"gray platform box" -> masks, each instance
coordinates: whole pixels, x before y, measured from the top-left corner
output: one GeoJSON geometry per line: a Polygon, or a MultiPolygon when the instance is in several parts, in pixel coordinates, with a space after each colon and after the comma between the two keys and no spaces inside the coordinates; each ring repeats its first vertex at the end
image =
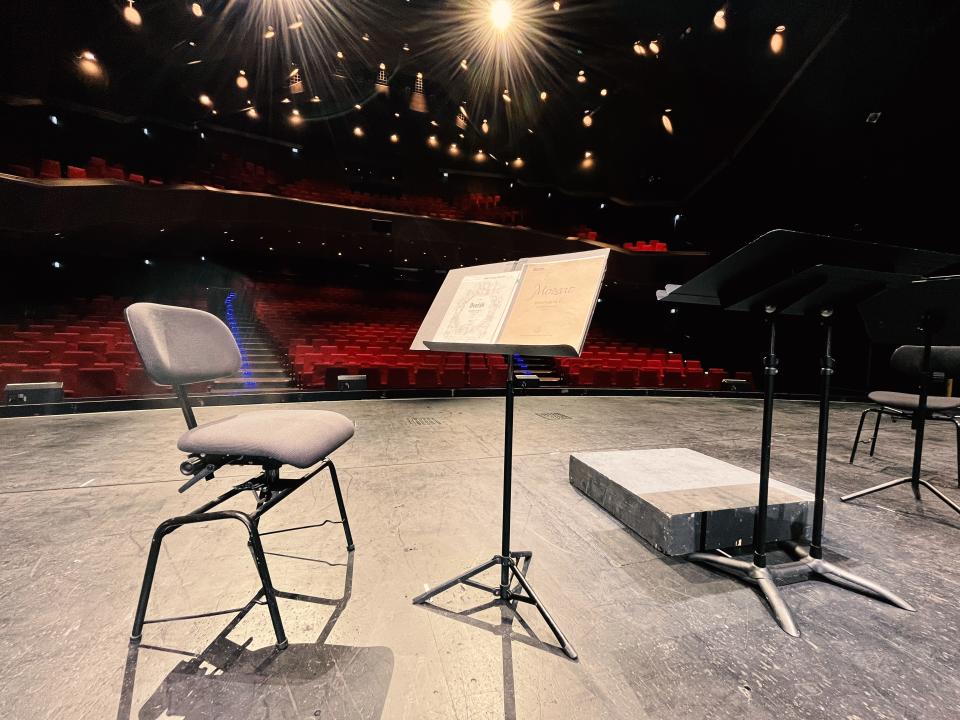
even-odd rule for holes
{"type": "MultiPolygon", "coordinates": [[[[660,551],[672,557],[697,551],[750,545],[752,538],[759,479],[757,474],[686,448],[585,452],[570,455],[570,483],[660,551]]],[[[771,479],[769,487],[768,540],[801,540],[808,536],[813,516],[813,494],[771,479]]]]}

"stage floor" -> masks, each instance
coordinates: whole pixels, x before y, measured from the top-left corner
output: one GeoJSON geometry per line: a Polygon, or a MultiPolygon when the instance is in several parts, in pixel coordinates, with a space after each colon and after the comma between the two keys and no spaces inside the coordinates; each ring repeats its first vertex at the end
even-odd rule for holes
{"type": "MultiPolygon", "coordinates": [[[[757,592],[724,575],[654,551],[568,484],[570,451],[684,446],[756,471],[761,414],[758,401],[702,398],[522,397],[517,400],[513,512],[515,548],[534,551],[529,578],[580,654],[579,663],[566,659],[534,609],[520,606],[525,625],[503,621],[497,608],[459,614],[490,599],[478,590],[460,587],[436,598],[437,607],[411,605],[415,594],[490,557],[499,549],[503,399],[386,400],[310,404],[343,413],[357,422],[356,437],[335,454],[357,549],[349,560],[338,524],[265,537],[274,585],[283,590],[331,599],[328,604],[279,600],[291,646],[277,656],[266,607],[257,604],[235,624],[233,614],[146,626],[140,650],[130,650],[127,640],[152,530],[163,519],[189,511],[247,475],[236,468],[179,496],[177,438],[184,426],[179,410],[165,410],[0,420],[2,535],[0,635],[0,718],[292,718],[564,718],[777,718],[945,718],[960,708],[960,576],[956,569],[960,519],[929,494],[918,504],[906,486],[841,505],[839,494],[909,473],[913,437],[906,423],[884,424],[874,459],[864,444],[854,466],[846,464],[861,405],[836,405],[832,414],[826,535],[829,559],[884,584],[920,609],[913,614],[817,581],[783,589],[804,636],[795,640],[779,630],[757,592]]],[[[239,608],[254,596],[259,584],[239,523],[181,528],[164,542],[148,618],[239,608]]],[[[778,402],[773,454],[774,477],[812,491],[816,437],[815,403],[778,402]]],[[[338,516],[330,483],[323,473],[264,518],[262,531],[305,525],[338,516]]],[[[926,477],[957,499],[954,427],[936,422],[927,432],[926,477]]],[[[201,422],[257,408],[199,408],[201,422]]]]}

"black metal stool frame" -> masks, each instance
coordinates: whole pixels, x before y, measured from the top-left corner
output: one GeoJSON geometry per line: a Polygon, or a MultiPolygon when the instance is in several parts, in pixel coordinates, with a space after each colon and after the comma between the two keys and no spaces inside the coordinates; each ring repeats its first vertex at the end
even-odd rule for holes
{"type": "MultiPolygon", "coordinates": [[[[882,415],[890,415],[894,420],[899,419],[913,421],[914,413],[879,404],[866,409],[862,412],[849,460],[850,464],[854,462],[858,448],[863,427],[867,415],[872,412],[878,413],[870,445],[869,456],[874,456],[875,449],[881,422],[882,415]]],[[[933,412],[927,415],[927,420],[952,422],[956,428],[957,459],[958,471],[958,487],[960,487],[960,417],[950,414],[933,412]]]]}
{"type": "MultiPolygon", "coordinates": [[[[249,535],[248,545],[254,560],[262,585],[259,596],[263,596],[267,604],[279,650],[285,649],[288,644],[276,598],[291,595],[274,589],[264,554],[257,525],[263,515],[324,469],[329,469],[349,553],[355,548],[335,467],[331,460],[325,459],[312,471],[297,479],[280,479],[279,474],[281,464],[271,459],[240,456],[200,456],[199,461],[206,468],[228,465],[262,465],[262,471],[260,475],[236,486],[188,514],[164,520],[155,530],[148,557],[130,641],[137,644],[141,639],[145,624],[204,617],[211,613],[206,613],[170,618],[146,619],[146,612],[163,538],[181,526],[217,520],[236,520],[243,524],[249,535]],[[257,506],[253,513],[246,513],[238,510],[212,511],[217,506],[247,490],[253,491],[257,498],[257,506]]],[[[175,386],[188,428],[195,428],[197,423],[184,386],[175,386]]],[[[199,479],[213,477],[213,473],[202,470],[181,488],[181,493],[199,479]]]]}

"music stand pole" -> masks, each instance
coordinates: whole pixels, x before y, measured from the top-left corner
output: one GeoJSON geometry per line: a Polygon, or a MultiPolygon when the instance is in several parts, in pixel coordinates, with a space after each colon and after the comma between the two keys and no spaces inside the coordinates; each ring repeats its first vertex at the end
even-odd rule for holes
{"type": "Polygon", "coordinates": [[[502,531],[501,553],[486,562],[436,586],[413,599],[413,604],[423,604],[435,596],[457,585],[462,584],[488,592],[496,596],[495,603],[509,608],[515,612],[518,602],[534,605],[557,640],[562,650],[570,659],[577,660],[577,652],[567,639],[526,578],[525,572],[532,557],[532,551],[510,551],[514,406],[514,366],[513,353],[507,354],[507,377],[505,387],[505,408],[502,531]],[[477,581],[472,578],[498,565],[500,566],[500,583],[498,587],[493,587],[477,581]],[[511,588],[511,576],[516,580],[522,593],[511,588]],[[518,560],[525,561],[523,570],[519,567],[518,560]]]}

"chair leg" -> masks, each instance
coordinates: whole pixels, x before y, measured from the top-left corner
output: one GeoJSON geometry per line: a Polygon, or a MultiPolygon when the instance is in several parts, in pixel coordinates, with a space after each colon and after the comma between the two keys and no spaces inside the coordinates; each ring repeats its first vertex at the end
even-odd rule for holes
{"type": "Polygon", "coordinates": [[[869,454],[872,458],[874,455],[875,449],[883,413],[883,409],[878,409],[877,416],[870,448],[869,454]]]}
{"type": "Polygon", "coordinates": [[[136,643],[141,640],[144,622],[159,554],[163,537],[169,532],[169,528],[164,522],[155,531],[152,541],[145,570],[133,627],[130,640],[136,643]]]}
{"type": "Polygon", "coordinates": [[[960,487],[960,419],[954,417],[952,419],[956,427],[957,460],[958,472],[958,487],[960,487]]]}
{"type": "Polygon", "coordinates": [[[273,586],[256,524],[252,520],[244,523],[247,528],[250,538],[250,547],[263,588],[264,596],[267,604],[277,641],[277,649],[284,650],[288,644],[276,599],[275,590],[273,586]]]}
{"type": "Polygon", "coordinates": [[[344,502],[335,467],[334,462],[329,462],[329,468],[339,510],[346,541],[348,551],[353,551],[355,547],[350,529],[344,502]]]}
{"type": "Polygon", "coordinates": [[[852,449],[850,459],[850,465],[854,462],[858,447],[865,419],[870,412],[876,411],[876,408],[867,408],[862,412],[852,449]]]}

